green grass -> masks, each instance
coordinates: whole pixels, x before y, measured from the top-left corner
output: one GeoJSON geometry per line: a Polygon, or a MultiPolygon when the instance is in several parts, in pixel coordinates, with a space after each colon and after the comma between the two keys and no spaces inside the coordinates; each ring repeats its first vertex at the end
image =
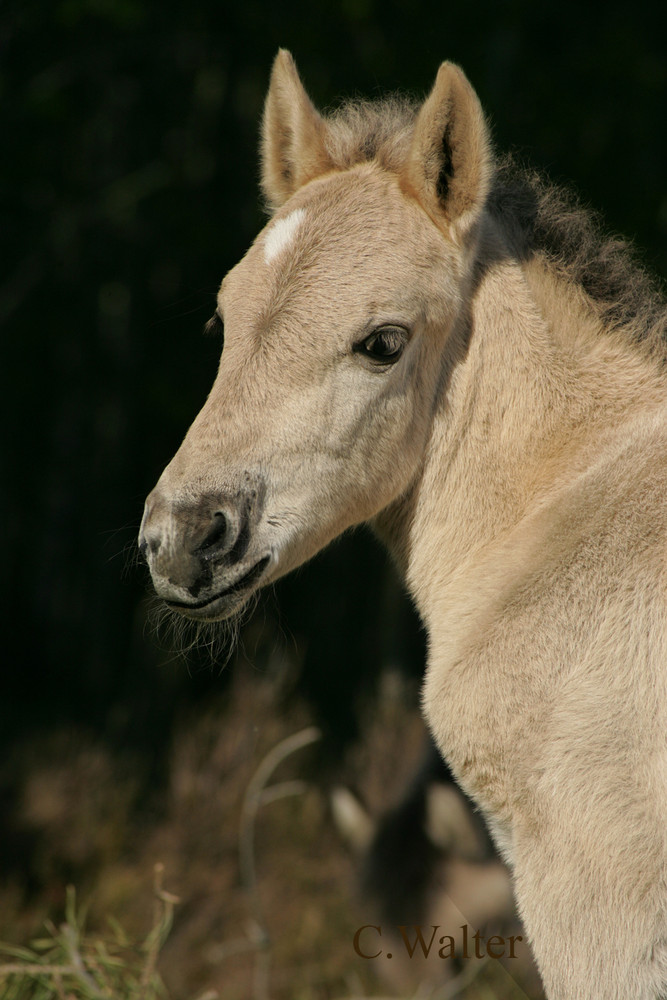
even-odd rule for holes
{"type": "MultiPolygon", "coordinates": [[[[30,947],[19,947],[0,943],[0,952],[6,959],[0,966],[0,985],[2,1000],[164,1000],[169,996],[156,967],[158,955],[170,932],[177,897],[162,889],[163,866],[157,864],[155,872],[153,925],[142,942],[131,942],[118,922],[110,918],[108,936],[87,936],[85,932],[85,909],[77,907],[74,887],[68,887],[64,922],[58,926],[49,921],[45,923],[45,936],[31,942],[30,947]]],[[[216,994],[208,993],[208,1000],[212,1000],[216,994]]]]}

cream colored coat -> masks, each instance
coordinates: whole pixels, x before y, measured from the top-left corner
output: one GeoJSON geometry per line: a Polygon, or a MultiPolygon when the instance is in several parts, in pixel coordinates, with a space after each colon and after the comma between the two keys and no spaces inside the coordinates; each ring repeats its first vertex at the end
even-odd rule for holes
{"type": "Polygon", "coordinates": [[[661,303],[631,304],[634,275],[628,263],[627,294],[604,288],[620,257],[595,246],[599,289],[581,279],[588,251],[574,239],[568,255],[548,252],[550,210],[561,229],[569,224],[540,185],[503,198],[478,99],[460,69],[445,62],[423,107],[357,105],[326,121],[313,109],[287,52],[276,59],[266,106],[263,143],[264,189],[275,214],[249,251],[223,282],[217,304],[226,329],[220,369],[210,396],[147,502],[141,538],[158,594],[188,618],[214,620],[233,616],[253,591],[299,565],[351,525],[368,520],[391,549],[429,633],[429,653],[423,701],[424,716],[464,790],[476,800],[513,871],[515,893],[550,1000],[653,1000],[667,993],[667,397],[661,303]]]}

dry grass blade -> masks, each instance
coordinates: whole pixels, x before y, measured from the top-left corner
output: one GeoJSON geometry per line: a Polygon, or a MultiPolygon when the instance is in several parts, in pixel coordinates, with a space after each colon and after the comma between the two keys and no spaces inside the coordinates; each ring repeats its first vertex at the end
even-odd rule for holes
{"type": "MultiPolygon", "coordinates": [[[[163,865],[156,865],[154,886],[155,902],[152,928],[142,945],[134,945],[116,928],[111,941],[84,934],[82,910],[77,910],[74,889],[68,888],[65,920],[59,928],[46,921],[47,937],[36,941],[33,948],[20,948],[0,944],[0,952],[13,957],[14,961],[0,965],[0,980],[3,1000],[156,1000],[166,996],[166,991],[156,968],[157,958],[170,930],[177,898],[162,888],[163,865]]],[[[214,1000],[211,993],[207,1000],[214,1000]]]]}
{"type": "Polygon", "coordinates": [[[320,739],[320,731],[314,727],[307,728],[284,739],[265,756],[249,783],[244,798],[239,827],[239,852],[241,879],[248,893],[252,918],[259,929],[261,929],[268,945],[268,936],[266,932],[258,893],[255,862],[255,826],[258,810],[262,804],[290,794],[301,793],[305,787],[302,782],[291,782],[266,789],[267,783],[279,764],[294,752],[320,739]]]}

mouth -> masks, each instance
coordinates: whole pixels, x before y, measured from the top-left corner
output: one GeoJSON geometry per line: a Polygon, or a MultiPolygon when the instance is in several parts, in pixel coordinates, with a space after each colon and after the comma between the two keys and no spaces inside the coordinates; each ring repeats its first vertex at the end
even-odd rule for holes
{"type": "Polygon", "coordinates": [[[270,555],[266,555],[256,563],[245,573],[231,584],[215,594],[199,601],[193,602],[185,602],[170,600],[165,601],[168,607],[188,617],[210,620],[226,617],[237,605],[236,600],[230,604],[229,599],[253,587],[263,574],[271,559],[270,555]]]}

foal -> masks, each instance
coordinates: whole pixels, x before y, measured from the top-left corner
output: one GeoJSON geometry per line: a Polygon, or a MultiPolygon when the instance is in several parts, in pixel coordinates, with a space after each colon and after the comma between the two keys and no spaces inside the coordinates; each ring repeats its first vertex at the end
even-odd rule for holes
{"type": "Polygon", "coordinates": [[[224,333],[224,353],[210,396],[146,503],[140,539],[157,591],[169,607],[194,620],[214,621],[235,614],[256,589],[288,572],[353,524],[369,522],[391,550],[429,633],[423,709],[434,738],[462,787],[478,804],[513,872],[516,897],[550,1000],[653,1000],[667,993],[667,383],[664,304],[617,243],[599,238],[589,218],[540,181],[494,162],[479,100],[461,70],[444,62],[422,107],[397,101],[351,104],[327,120],[312,107],[288,52],[280,52],[274,65],[263,124],[263,190],[275,215],[222,284],[212,325],[224,333]]]}

